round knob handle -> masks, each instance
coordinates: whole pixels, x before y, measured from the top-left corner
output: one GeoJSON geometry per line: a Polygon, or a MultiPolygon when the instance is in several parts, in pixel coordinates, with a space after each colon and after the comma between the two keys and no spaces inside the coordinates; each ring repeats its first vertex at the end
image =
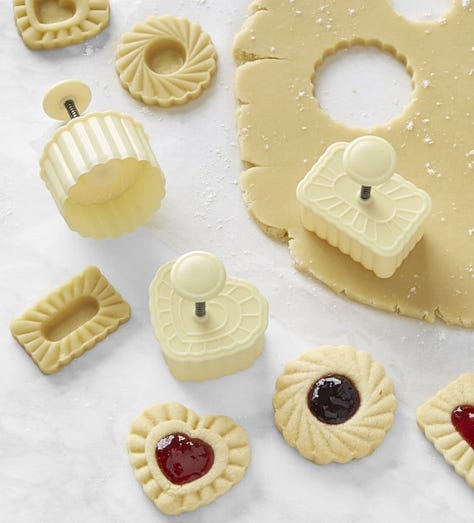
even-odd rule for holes
{"type": "Polygon", "coordinates": [[[182,297],[197,303],[205,302],[219,294],[226,282],[226,273],[225,268],[221,260],[214,255],[210,253],[202,251],[192,251],[178,258],[173,265],[170,275],[170,279],[174,290],[182,297]]]}
{"type": "Polygon", "coordinates": [[[395,170],[397,158],[395,150],[391,144],[385,140],[379,137],[370,135],[358,138],[350,143],[344,151],[343,160],[343,165],[344,169],[355,181],[363,186],[371,187],[379,185],[388,180],[393,174],[395,170]]]}
{"type": "Polygon", "coordinates": [[[72,102],[78,112],[77,116],[86,110],[90,103],[91,99],[91,92],[88,86],[81,81],[73,80],[67,80],[58,83],[48,90],[43,100],[43,109],[45,113],[53,119],[63,121],[68,120],[72,116],[66,106],[66,102],[72,102]]]}

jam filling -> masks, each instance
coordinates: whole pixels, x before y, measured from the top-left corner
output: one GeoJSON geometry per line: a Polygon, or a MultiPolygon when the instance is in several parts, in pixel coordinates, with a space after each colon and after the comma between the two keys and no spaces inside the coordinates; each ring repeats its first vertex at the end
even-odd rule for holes
{"type": "Polygon", "coordinates": [[[356,412],[360,405],[360,396],[354,384],[346,377],[338,375],[329,375],[320,379],[313,384],[309,390],[307,399],[308,407],[313,415],[319,420],[324,423],[334,425],[343,423],[350,419],[356,412]]]}
{"type": "Polygon", "coordinates": [[[474,405],[458,405],[452,412],[451,419],[452,423],[455,428],[467,443],[474,449],[474,405]]]}
{"type": "Polygon", "coordinates": [[[192,438],[183,433],[171,433],[159,440],[156,446],[155,455],[159,468],[169,481],[178,485],[182,485],[198,479],[206,474],[211,468],[214,462],[214,452],[211,446],[207,443],[197,438],[192,438]]]}

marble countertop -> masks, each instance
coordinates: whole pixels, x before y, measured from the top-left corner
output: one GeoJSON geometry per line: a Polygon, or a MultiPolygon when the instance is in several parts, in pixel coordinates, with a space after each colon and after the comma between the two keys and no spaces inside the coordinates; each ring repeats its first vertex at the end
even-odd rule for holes
{"type": "Polygon", "coordinates": [[[0,193],[0,349],[0,520],[6,523],[83,523],[175,521],[185,522],[224,521],[229,523],[333,521],[338,522],[472,522],[474,503],[472,491],[426,440],[415,423],[416,408],[463,372],[473,371],[473,331],[427,323],[379,311],[354,303],[293,269],[287,247],[267,238],[246,212],[237,182],[242,168],[237,143],[233,81],[232,39],[246,17],[249,0],[163,0],[156,2],[137,0],[113,0],[110,27],[95,38],[80,45],[54,51],[30,51],[23,45],[14,25],[11,1],[0,4],[1,56],[0,60],[2,189],[0,193]],[[130,114],[144,125],[166,178],[167,193],[161,208],[147,225],[121,238],[100,241],[84,238],[69,230],[39,176],[38,162],[43,148],[58,125],[41,112],[43,95],[53,83],[73,77],[90,84],[93,95],[90,111],[115,110],[130,114]],[[254,282],[270,303],[270,318],[263,355],[249,369],[227,377],[200,383],[176,381],[168,372],[149,320],[148,286],[160,265],[190,250],[208,250],[222,257],[229,275],[254,282]],[[394,383],[398,404],[395,421],[383,444],[369,457],[343,465],[314,466],[287,445],[274,425],[272,405],[273,386],[285,363],[307,349],[325,344],[347,344],[367,351],[383,365],[394,383]],[[192,513],[169,518],[157,511],[135,479],[124,444],[131,420],[152,403],[178,401],[200,414],[227,414],[247,430],[253,457],[245,478],[226,495],[192,513]],[[114,68],[114,51],[122,33],[152,14],[172,14],[189,17],[211,35],[219,54],[218,74],[201,98],[181,107],[167,109],[149,108],[132,99],[119,83],[114,68]],[[97,265],[132,307],[132,319],[93,349],[53,376],[43,375],[9,333],[10,321],[87,265],[97,265]]]}

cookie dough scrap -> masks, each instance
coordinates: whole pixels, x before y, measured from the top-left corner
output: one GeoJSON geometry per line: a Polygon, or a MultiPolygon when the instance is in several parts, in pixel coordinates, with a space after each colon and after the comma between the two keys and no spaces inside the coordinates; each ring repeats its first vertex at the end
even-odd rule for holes
{"type": "Polygon", "coordinates": [[[97,267],[90,266],[41,300],[37,304],[11,323],[10,329],[13,336],[31,357],[43,373],[50,374],[58,371],[93,347],[130,318],[130,307],[114,289],[97,267]]]}
{"type": "Polygon", "coordinates": [[[236,76],[236,94],[240,104],[237,117],[241,158],[248,168],[240,177],[243,197],[250,214],[268,235],[287,241],[296,266],[349,298],[377,308],[431,321],[439,318],[448,323],[472,328],[474,324],[474,226],[471,195],[474,189],[473,117],[474,83],[471,29],[474,22],[474,7],[457,0],[442,21],[412,22],[395,13],[387,0],[348,1],[326,0],[256,0],[251,5],[251,15],[234,41],[234,55],[239,65],[236,76]],[[303,227],[296,202],[296,187],[311,167],[334,142],[349,142],[368,132],[384,138],[394,146],[398,156],[398,172],[432,197],[433,208],[423,237],[391,278],[382,280],[303,227]],[[352,128],[332,120],[321,108],[315,96],[313,81],[326,57],[356,45],[371,46],[391,54],[407,67],[413,83],[412,101],[402,114],[387,124],[368,130],[352,128]]]}
{"type": "Polygon", "coordinates": [[[109,22],[110,9],[108,0],[14,0],[14,15],[18,31],[26,46],[32,49],[48,49],[61,48],[82,42],[93,37],[106,28],[109,22]]]}
{"type": "Polygon", "coordinates": [[[382,365],[374,361],[366,351],[358,351],[348,346],[326,346],[306,351],[300,357],[286,364],[284,372],[277,378],[273,400],[276,425],[287,443],[306,458],[320,465],[332,462],[344,463],[357,458],[362,458],[372,453],[382,442],[393,423],[396,404],[392,382],[386,375],[382,365]]]}
{"type": "Polygon", "coordinates": [[[146,104],[167,107],[174,105],[181,105],[200,96],[203,90],[209,86],[216,70],[217,55],[210,36],[203,31],[201,27],[185,18],[168,15],[160,17],[151,16],[143,22],[135,24],[130,32],[125,33],[122,37],[116,53],[116,68],[121,84],[136,99],[146,104]]]}
{"type": "Polygon", "coordinates": [[[133,421],[127,440],[129,456],[136,477],[147,495],[161,512],[172,515],[192,511],[222,495],[243,478],[250,461],[250,450],[246,433],[243,429],[226,416],[214,415],[199,416],[179,403],[153,404],[133,421]]]}
{"type": "Polygon", "coordinates": [[[461,477],[463,477],[470,487],[474,488],[474,374],[461,374],[458,379],[452,382],[424,404],[420,406],[417,412],[417,423],[427,438],[461,477]]]}

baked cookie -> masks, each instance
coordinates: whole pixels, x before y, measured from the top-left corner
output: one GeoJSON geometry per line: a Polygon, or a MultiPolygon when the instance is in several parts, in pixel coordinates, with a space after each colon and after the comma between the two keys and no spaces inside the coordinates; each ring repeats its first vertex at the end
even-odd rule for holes
{"type": "Polygon", "coordinates": [[[382,442],[386,434],[393,424],[396,401],[391,380],[386,376],[383,366],[373,360],[367,352],[356,350],[348,346],[327,346],[305,351],[299,358],[288,363],[276,382],[276,391],[273,398],[276,425],[288,444],[296,449],[306,458],[317,464],[326,464],[332,462],[344,463],[356,458],[362,458],[372,453],[382,442]]]}
{"type": "Polygon", "coordinates": [[[243,477],[250,461],[250,451],[246,432],[228,417],[207,415],[201,417],[179,403],[154,404],[148,408],[133,421],[127,441],[129,456],[137,478],[147,495],[155,504],[159,510],[166,514],[178,514],[194,510],[205,504],[209,503],[226,492],[243,477]]]}
{"type": "Polygon", "coordinates": [[[165,107],[184,104],[190,100],[198,97],[210,83],[216,70],[216,52],[210,37],[197,25],[184,18],[167,15],[162,17],[151,16],[143,22],[135,24],[130,32],[125,33],[122,37],[116,53],[116,69],[122,86],[129,91],[132,96],[146,104],[165,107]]]}
{"type": "Polygon", "coordinates": [[[443,456],[446,460],[469,485],[474,488],[474,374],[461,374],[458,379],[452,382],[425,403],[418,408],[417,415],[417,423],[427,438],[443,456]]]}

